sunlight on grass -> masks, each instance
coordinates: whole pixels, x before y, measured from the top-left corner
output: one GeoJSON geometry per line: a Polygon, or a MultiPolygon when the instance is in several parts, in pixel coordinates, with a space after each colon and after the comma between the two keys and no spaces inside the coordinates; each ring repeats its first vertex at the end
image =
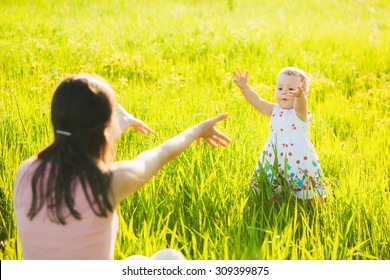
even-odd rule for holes
{"type": "Polygon", "coordinates": [[[390,131],[389,118],[390,82],[390,1],[221,1],[73,1],[36,1],[2,1],[0,12],[0,64],[0,259],[22,259],[12,208],[12,185],[19,163],[50,143],[52,136],[50,121],[50,102],[55,86],[66,74],[79,72],[98,73],[108,80],[117,92],[118,100],[127,110],[150,125],[157,133],[152,137],[127,132],[117,144],[116,159],[129,159],[144,150],[155,146],[191,125],[222,112],[229,112],[230,118],[217,126],[232,138],[233,142],[227,149],[193,145],[176,160],[164,167],[142,190],[123,201],[118,209],[120,227],[114,258],[121,259],[133,254],[151,255],[157,250],[168,247],[178,249],[189,259],[390,259],[390,190],[389,185],[390,131]],[[250,84],[263,97],[272,101],[275,78],[280,68],[291,65],[304,69],[312,79],[308,108],[314,114],[310,127],[310,137],[317,151],[331,191],[325,204],[311,211],[295,201],[286,201],[276,208],[264,197],[256,197],[248,190],[250,178],[261,148],[269,133],[269,120],[259,115],[244,99],[232,81],[232,71],[237,67],[250,70],[250,84]]]}

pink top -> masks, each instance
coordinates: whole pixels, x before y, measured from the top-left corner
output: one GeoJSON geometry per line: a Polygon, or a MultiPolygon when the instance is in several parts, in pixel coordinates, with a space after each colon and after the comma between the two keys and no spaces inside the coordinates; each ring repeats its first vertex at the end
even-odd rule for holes
{"type": "Polygon", "coordinates": [[[113,259],[114,254],[115,242],[118,230],[118,217],[116,212],[113,213],[109,212],[108,217],[98,217],[93,212],[84,196],[80,183],[76,181],[75,204],[75,208],[81,213],[81,220],[77,220],[69,215],[66,219],[66,225],[54,223],[50,220],[44,206],[38,214],[31,221],[27,216],[32,200],[31,180],[37,165],[36,161],[32,162],[30,158],[30,163],[22,165],[19,169],[14,186],[14,211],[24,259],[36,259],[45,260],[52,259],[61,260],[86,259],[90,260],[105,259],[113,259]]]}

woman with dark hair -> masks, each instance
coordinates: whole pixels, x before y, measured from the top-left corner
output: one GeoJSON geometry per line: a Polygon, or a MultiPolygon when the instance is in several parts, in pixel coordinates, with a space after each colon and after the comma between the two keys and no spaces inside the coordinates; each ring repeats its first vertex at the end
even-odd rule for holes
{"type": "MultiPolygon", "coordinates": [[[[137,132],[145,133],[154,133],[152,129],[140,120],[127,113],[116,101],[114,92],[108,83],[100,77],[86,74],[68,75],[58,86],[53,97],[51,111],[51,120],[54,132],[54,142],[38,154],[26,160],[19,168],[14,185],[14,210],[24,259],[113,259],[115,241],[118,229],[118,219],[115,209],[120,201],[143,186],[159,169],[182,152],[195,140],[199,142],[202,137],[214,148],[218,144],[226,147],[232,140],[214,127],[216,123],[226,118],[228,114],[222,114],[216,117],[202,122],[190,128],[152,149],[141,153],[132,160],[115,162],[111,160],[111,153],[114,141],[131,126],[137,132]]],[[[168,249],[156,253],[153,258],[178,259],[182,258],[181,253],[168,249]]]]}

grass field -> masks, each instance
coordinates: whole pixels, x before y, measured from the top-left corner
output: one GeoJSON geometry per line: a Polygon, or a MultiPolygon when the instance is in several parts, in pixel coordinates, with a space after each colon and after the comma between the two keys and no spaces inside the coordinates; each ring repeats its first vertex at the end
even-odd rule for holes
{"type": "Polygon", "coordinates": [[[18,165],[51,142],[50,109],[51,96],[57,84],[66,74],[83,72],[100,74],[111,83],[117,94],[119,102],[130,112],[150,125],[157,132],[153,137],[127,132],[117,145],[116,159],[130,159],[143,150],[153,147],[191,125],[220,112],[229,112],[230,118],[217,126],[234,141],[227,149],[193,145],[177,159],[166,166],[140,191],[122,202],[118,210],[121,226],[116,245],[115,258],[120,259],[132,254],[151,254],[160,248],[171,247],[179,250],[189,259],[343,259],[390,259],[390,188],[389,184],[390,132],[389,118],[390,82],[390,2],[385,0],[349,1],[330,0],[258,1],[252,0],[184,1],[124,1],[0,1],[0,21],[0,259],[22,259],[22,254],[12,210],[12,186],[18,165]],[[279,69],[286,66],[296,66],[305,70],[312,80],[308,107],[314,116],[310,126],[310,137],[320,158],[322,167],[333,193],[320,211],[308,211],[299,204],[285,203],[276,209],[263,199],[255,197],[248,192],[249,180],[257,158],[269,133],[269,119],[258,114],[244,99],[232,80],[232,70],[237,67],[250,70],[250,84],[264,99],[273,100],[274,82],[279,69]]]}

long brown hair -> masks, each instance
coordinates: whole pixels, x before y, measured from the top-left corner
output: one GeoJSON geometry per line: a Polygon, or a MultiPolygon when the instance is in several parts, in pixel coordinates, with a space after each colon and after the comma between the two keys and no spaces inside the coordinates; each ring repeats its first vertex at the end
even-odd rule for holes
{"type": "Polygon", "coordinates": [[[106,217],[108,212],[114,210],[110,200],[111,180],[112,176],[110,172],[103,172],[98,166],[98,162],[107,161],[110,150],[110,146],[105,136],[104,132],[110,123],[114,108],[114,94],[110,87],[101,77],[84,74],[67,76],[59,85],[54,93],[51,106],[51,118],[54,134],[54,142],[38,154],[39,163],[32,179],[32,201],[28,216],[31,220],[46,205],[50,219],[55,222],[65,224],[65,217],[64,208],[68,208],[70,215],[77,219],[81,219],[81,215],[75,208],[75,181],[79,180],[88,203],[96,215],[106,217]]]}

